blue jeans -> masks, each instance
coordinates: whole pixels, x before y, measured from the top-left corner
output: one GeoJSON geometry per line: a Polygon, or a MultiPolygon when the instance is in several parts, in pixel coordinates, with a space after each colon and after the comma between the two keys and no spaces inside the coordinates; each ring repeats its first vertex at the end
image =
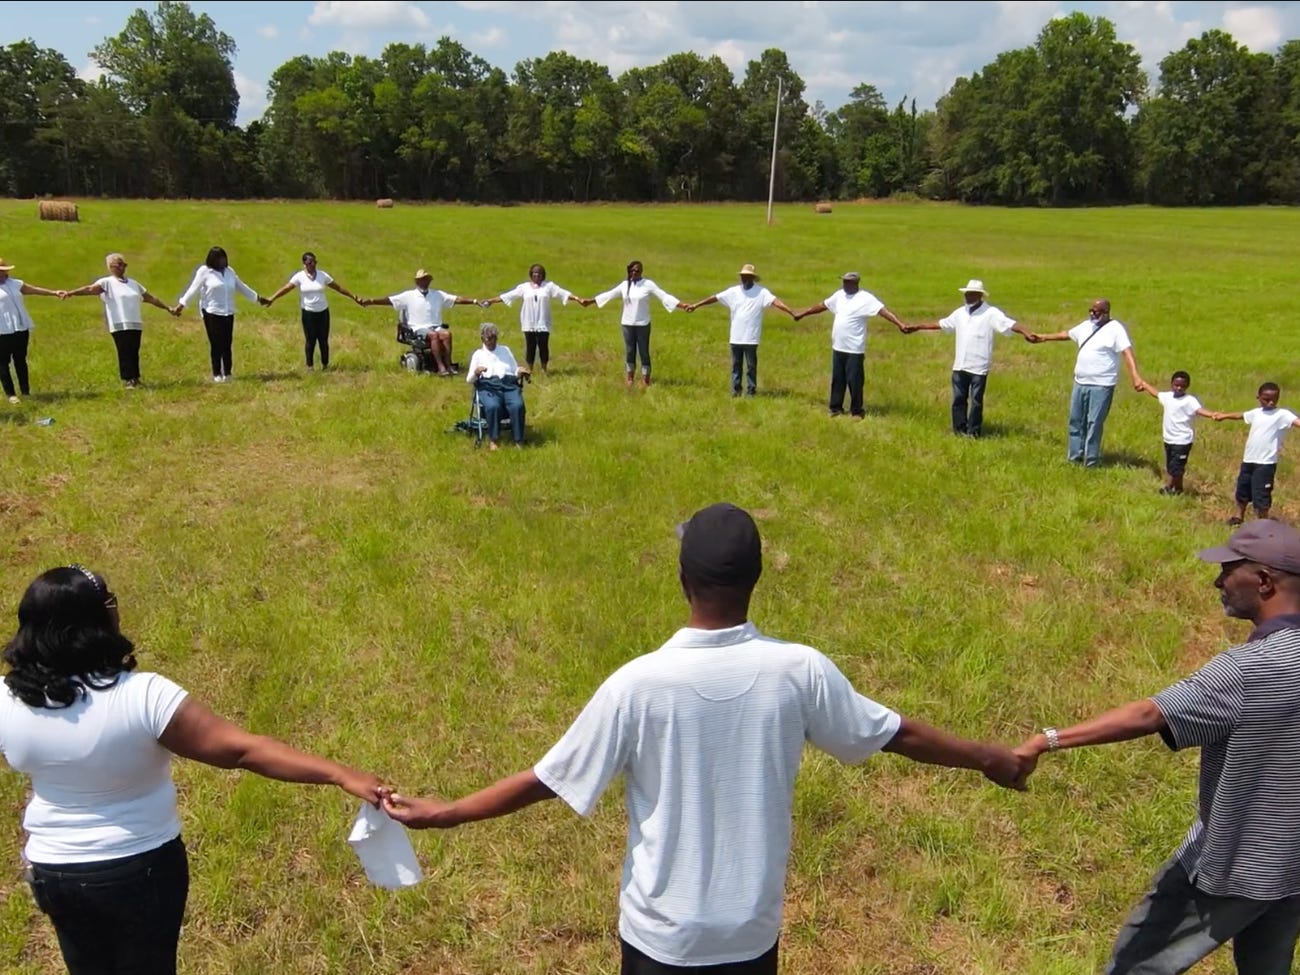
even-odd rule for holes
{"type": "Polygon", "coordinates": [[[952,426],[954,434],[968,434],[973,437],[979,437],[981,433],[983,410],[983,399],[987,381],[987,375],[981,375],[955,369],[952,374],[952,388],[953,396],[951,412],[952,426]]]}
{"type": "Polygon", "coordinates": [[[1237,975],[1290,975],[1294,950],[1300,926],[1300,896],[1271,901],[1209,895],[1196,888],[1176,858],[1166,862],[1156,876],[1153,886],[1123,925],[1105,971],[1107,975],[1178,975],[1231,939],[1237,975]]]}
{"type": "Polygon", "coordinates": [[[865,415],[863,396],[865,371],[864,366],[865,354],[832,351],[832,370],[829,405],[829,411],[832,416],[843,414],[844,397],[847,388],[850,401],[850,414],[860,417],[865,415]]]}
{"type": "Polygon", "coordinates": [[[512,438],[516,444],[524,441],[525,405],[517,381],[512,376],[501,379],[481,379],[476,382],[484,419],[487,425],[488,439],[493,443],[499,442],[501,413],[503,409],[510,418],[512,438]]]}
{"type": "Polygon", "coordinates": [[[758,345],[731,344],[731,387],[734,395],[739,395],[741,391],[742,375],[742,366],[747,367],[748,377],[746,393],[751,396],[756,394],[757,358],[758,345]]]}
{"type": "Polygon", "coordinates": [[[1072,393],[1069,420],[1069,433],[1067,457],[1070,462],[1081,462],[1086,466],[1096,466],[1099,461],[1104,426],[1116,387],[1079,384],[1075,382],[1072,393]]]}

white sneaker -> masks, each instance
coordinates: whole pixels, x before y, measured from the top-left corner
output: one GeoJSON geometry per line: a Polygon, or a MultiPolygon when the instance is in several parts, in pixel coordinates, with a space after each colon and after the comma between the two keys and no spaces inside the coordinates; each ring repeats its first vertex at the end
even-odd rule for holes
{"type": "Polygon", "coordinates": [[[8,397],[8,402],[15,405],[20,403],[20,399],[18,396],[14,395],[8,397]]]}
{"type": "Polygon", "coordinates": [[[215,375],[211,378],[213,382],[219,384],[223,382],[223,377],[220,375],[215,375]]]}

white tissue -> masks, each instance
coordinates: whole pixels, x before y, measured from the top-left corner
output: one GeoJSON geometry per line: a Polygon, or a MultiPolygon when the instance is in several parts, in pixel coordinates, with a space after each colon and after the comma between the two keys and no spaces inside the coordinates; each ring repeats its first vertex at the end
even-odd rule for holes
{"type": "Polygon", "coordinates": [[[363,803],[348,840],[360,859],[367,877],[373,885],[392,890],[415,885],[424,878],[413,848],[403,826],[372,805],[363,803]]]}

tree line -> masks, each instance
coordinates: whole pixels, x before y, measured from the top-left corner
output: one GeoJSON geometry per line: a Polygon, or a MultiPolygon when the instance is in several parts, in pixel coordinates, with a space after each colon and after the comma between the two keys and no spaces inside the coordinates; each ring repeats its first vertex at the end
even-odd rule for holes
{"type": "Polygon", "coordinates": [[[1300,203],[1300,40],[1287,41],[1275,54],[1253,53],[1223,30],[1209,30],[1164,58],[1152,89],[1134,46],[1119,39],[1112,21],[1078,12],[1048,22],[1032,46],[1006,52],[971,76],[958,79],[932,110],[918,111],[914,100],[890,106],[875,86],[864,82],[834,112],[804,99],[805,85],[780,48],[769,48],[737,79],[721,59],[684,52],[614,78],[603,65],[561,52],[519,62],[510,76],[447,36],[430,46],[394,42],[376,58],[333,52],[323,57],[296,56],[273,72],[265,116],[240,128],[231,37],[183,2],[163,1],[153,11],[135,10],[121,31],[90,52],[104,73],[97,82],[81,80],[63,55],[25,40],[0,48],[0,193],[15,196],[394,198],[481,201],[684,201],[765,199],[768,185],[772,123],[779,85],[782,108],[776,178],[779,199],[806,200],[908,195],[974,203],[1059,206],[1135,202],[1169,205],[1300,203]]]}

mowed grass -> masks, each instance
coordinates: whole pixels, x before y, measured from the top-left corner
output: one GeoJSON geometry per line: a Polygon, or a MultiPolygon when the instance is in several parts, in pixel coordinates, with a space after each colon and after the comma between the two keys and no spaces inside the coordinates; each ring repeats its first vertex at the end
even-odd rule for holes
{"type": "MultiPolygon", "coordinates": [[[[267,311],[240,301],[235,332],[235,383],[213,387],[197,313],[177,321],[146,307],[142,391],[122,391],[97,299],[31,299],[33,398],[0,409],[0,597],[9,634],[23,587],[44,568],[78,559],[108,575],[144,668],[163,672],[247,727],[379,772],[404,791],[456,796],[531,764],[555,741],[608,672],[660,643],[686,619],[676,580],[676,524],[698,507],[723,498],[752,509],[765,533],[766,569],[751,614],[764,631],[824,649],[868,696],[966,735],[1016,742],[1045,723],[1064,724],[1164,686],[1246,632],[1224,618],[1197,549],[1222,538],[1246,427],[1201,421],[1185,498],[1158,497],[1161,438],[1157,403],[1122,385],[1106,431],[1106,467],[1082,472],[1063,461],[1074,346],[999,340],[982,442],[948,434],[950,338],[871,326],[866,421],[826,417],[830,318],[768,317],[760,354],[760,397],[729,398],[726,311],[654,314],[654,388],[624,391],[617,307],[557,310],[551,375],[527,389],[531,449],[490,454],[449,430],[468,408],[466,383],[402,373],[389,309],[360,309],[332,294],[334,371],[305,373],[294,294],[267,311]]],[[[906,321],[932,321],[956,307],[966,278],[983,277],[997,305],[1032,328],[1057,331],[1083,320],[1089,301],[1105,294],[1133,336],[1142,373],[1162,386],[1182,367],[1208,409],[1244,410],[1267,378],[1295,405],[1293,278],[1300,251],[1300,213],[1293,211],[1013,211],[924,205],[838,206],[830,217],[783,205],[768,228],[761,207],[489,207],[83,202],[81,224],[38,223],[34,202],[0,202],[0,252],[34,285],[69,289],[100,277],[106,252],[125,251],[133,275],[170,303],[214,242],[248,284],[270,294],[310,248],[335,278],[365,296],[395,293],[424,265],[443,289],[479,298],[514,286],[539,259],[559,283],[585,296],[615,285],[628,260],[687,302],[729,286],[744,261],[796,309],[826,298],[849,269],[906,321]]],[[[1195,754],[1172,756],[1155,739],[1045,760],[1027,796],[1000,791],[976,776],[880,756],[854,769],[810,752],[799,782],[782,954],[790,973],[1083,973],[1098,970],[1123,917],[1194,816],[1195,754]]],[[[369,888],[345,840],[357,804],[346,795],[178,762],[175,770],[194,877],[181,955],[186,973],[597,973],[617,970],[617,896],[625,827],[619,787],[586,822],[557,802],[446,834],[413,834],[429,879],[397,895],[369,888]]],[[[0,774],[0,969],[31,974],[57,969],[57,946],[17,875],[26,779],[0,774]]],[[[467,363],[484,319],[521,355],[517,309],[455,309],[456,358],[467,363]]],[[[1296,467],[1282,460],[1275,512],[1300,515],[1296,467]]]]}

